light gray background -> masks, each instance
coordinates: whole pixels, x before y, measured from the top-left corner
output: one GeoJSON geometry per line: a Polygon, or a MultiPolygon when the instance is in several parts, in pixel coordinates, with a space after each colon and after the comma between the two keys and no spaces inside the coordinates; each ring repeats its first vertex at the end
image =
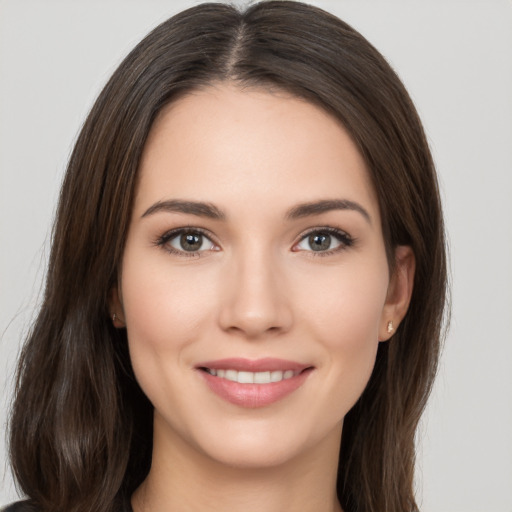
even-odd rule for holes
{"type": "MultiPolygon", "coordinates": [[[[422,426],[422,439],[418,444],[417,490],[425,512],[512,512],[512,200],[512,3],[506,0],[424,1],[319,0],[311,2],[335,13],[364,34],[385,55],[405,82],[422,116],[439,171],[451,248],[453,318],[436,387],[422,426]]],[[[99,90],[124,55],[155,25],[174,13],[200,1],[122,0],[96,1],[0,0],[0,424],[5,425],[16,356],[37,304],[47,258],[52,217],[62,173],[80,125],[99,90]]],[[[0,505],[17,498],[8,469],[4,446],[0,441],[0,505]]]]}

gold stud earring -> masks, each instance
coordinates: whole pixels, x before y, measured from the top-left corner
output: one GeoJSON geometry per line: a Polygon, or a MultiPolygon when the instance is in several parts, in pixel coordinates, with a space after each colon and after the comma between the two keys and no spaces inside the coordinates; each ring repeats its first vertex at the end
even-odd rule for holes
{"type": "Polygon", "coordinates": [[[394,331],[393,322],[394,321],[389,321],[387,325],[387,333],[390,334],[394,331]]]}
{"type": "Polygon", "coordinates": [[[119,328],[123,327],[124,325],[123,321],[118,317],[116,313],[113,313],[112,318],[113,323],[114,327],[119,328]]]}

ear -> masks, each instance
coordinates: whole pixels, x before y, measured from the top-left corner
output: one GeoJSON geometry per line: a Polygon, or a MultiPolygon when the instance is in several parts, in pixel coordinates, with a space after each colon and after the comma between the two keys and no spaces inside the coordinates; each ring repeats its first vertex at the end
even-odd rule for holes
{"type": "Polygon", "coordinates": [[[395,251],[395,262],[393,274],[391,275],[385,304],[383,309],[379,331],[379,341],[388,341],[396,331],[400,323],[403,319],[408,309],[412,294],[415,270],[415,256],[411,247],[407,246],[398,246],[395,251]]]}
{"type": "Polygon", "coordinates": [[[116,285],[110,290],[109,297],[109,305],[110,317],[113,323],[114,327],[118,328],[122,328],[126,326],[121,294],[118,285],[116,285]]]}

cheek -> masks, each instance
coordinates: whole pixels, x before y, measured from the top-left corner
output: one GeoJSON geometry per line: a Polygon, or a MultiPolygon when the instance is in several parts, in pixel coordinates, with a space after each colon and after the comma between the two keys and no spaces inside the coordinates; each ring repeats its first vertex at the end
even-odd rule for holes
{"type": "Polygon", "coordinates": [[[387,291],[387,263],[385,261],[362,266],[360,270],[353,266],[344,268],[342,266],[335,272],[330,272],[323,281],[317,274],[316,287],[318,291],[316,300],[312,299],[313,294],[302,293],[301,300],[305,306],[302,311],[302,317],[307,320],[307,327],[310,331],[310,337],[316,340],[322,347],[327,368],[325,384],[326,393],[330,395],[334,403],[339,403],[342,415],[346,414],[364,390],[373,369],[378,345],[379,328],[387,291]]]}
{"type": "Polygon", "coordinates": [[[209,291],[210,283],[201,272],[191,272],[171,264],[165,254],[153,254],[149,257],[142,251],[127,251],[123,263],[122,295],[124,312],[126,317],[128,330],[134,334],[139,333],[144,334],[143,339],[151,340],[156,344],[163,342],[168,343],[170,338],[178,338],[177,334],[188,334],[193,335],[201,319],[200,313],[205,313],[205,300],[211,295],[209,291]]]}
{"type": "Polygon", "coordinates": [[[388,279],[387,263],[383,258],[377,258],[373,261],[364,258],[354,264],[328,268],[323,272],[317,272],[313,280],[305,276],[304,281],[297,286],[297,293],[300,297],[302,308],[301,316],[308,318],[311,326],[317,330],[321,338],[334,348],[344,345],[356,349],[366,342],[371,343],[377,341],[378,337],[380,322],[387,295],[388,279]],[[314,282],[314,289],[310,284],[314,282]]]}
{"type": "Polygon", "coordinates": [[[191,343],[196,339],[211,311],[207,299],[210,295],[207,291],[204,280],[200,282],[198,273],[185,272],[172,268],[164,255],[149,259],[143,264],[143,258],[127,251],[123,264],[122,297],[130,352],[134,370],[142,386],[146,376],[150,384],[156,380],[158,375],[165,378],[172,374],[173,370],[184,364],[183,355],[191,343]]]}

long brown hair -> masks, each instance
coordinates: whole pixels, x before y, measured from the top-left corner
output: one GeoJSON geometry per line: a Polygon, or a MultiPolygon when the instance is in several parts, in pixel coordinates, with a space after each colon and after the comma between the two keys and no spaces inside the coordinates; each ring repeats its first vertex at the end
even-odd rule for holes
{"type": "Polygon", "coordinates": [[[108,311],[108,295],[116,280],[130,219],[140,158],[152,123],[162,107],[187,92],[218,81],[230,81],[245,86],[281,88],[320,106],[343,123],[364,157],[379,198],[385,240],[391,268],[394,248],[401,244],[411,245],[416,257],[414,288],[409,312],[390,342],[380,344],[373,374],[362,396],[345,418],[340,455],[337,489],[339,500],[346,512],[409,512],[417,510],[413,489],[416,427],[430,391],[438,362],[446,283],[446,266],[443,222],[434,166],[419,117],[404,87],[389,65],[367,40],[341,20],[317,8],[292,1],[268,1],[255,4],[243,12],[224,4],[203,4],[180,13],[157,27],[126,57],[103,90],[87,118],[70,159],[60,196],[43,304],[24,347],[18,369],[16,393],[10,425],[10,451],[13,470],[22,491],[42,510],[55,512],[112,511],[140,485],[151,467],[152,407],[135,380],[128,355],[126,332],[114,329],[108,311]]]}

